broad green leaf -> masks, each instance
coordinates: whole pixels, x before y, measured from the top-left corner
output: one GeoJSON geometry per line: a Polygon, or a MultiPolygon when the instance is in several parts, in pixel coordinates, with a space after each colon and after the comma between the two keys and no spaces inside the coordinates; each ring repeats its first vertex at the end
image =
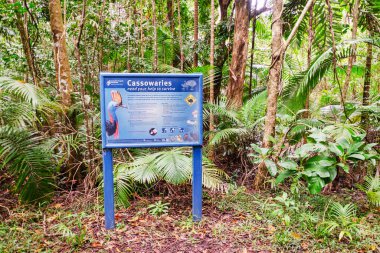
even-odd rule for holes
{"type": "Polygon", "coordinates": [[[317,175],[323,178],[329,178],[330,176],[330,171],[326,169],[328,168],[323,167],[321,168],[319,168],[316,170],[315,171],[317,175]]]}
{"type": "Polygon", "coordinates": [[[280,184],[281,183],[287,178],[297,173],[295,172],[297,171],[291,170],[286,170],[282,172],[280,172],[275,181],[276,184],[280,184]]]}
{"type": "Polygon", "coordinates": [[[329,150],[335,154],[335,155],[339,156],[343,156],[344,152],[343,154],[344,151],[342,147],[338,144],[333,143],[329,143],[329,150]]]}
{"type": "Polygon", "coordinates": [[[251,144],[252,149],[258,153],[261,154],[261,150],[259,146],[255,144],[251,144]]]}
{"type": "Polygon", "coordinates": [[[301,147],[295,150],[295,154],[296,156],[301,158],[304,157],[309,156],[309,155],[310,152],[314,152],[315,150],[315,144],[311,143],[308,143],[301,146],[301,147]]]}
{"type": "Polygon", "coordinates": [[[298,166],[299,165],[295,162],[291,160],[285,160],[287,161],[282,161],[278,163],[279,166],[285,169],[290,170],[296,170],[298,166]]]}
{"type": "Polygon", "coordinates": [[[312,177],[307,180],[308,182],[308,188],[310,193],[312,194],[316,194],[321,192],[321,191],[325,185],[324,181],[321,178],[317,177],[312,177]]]}
{"type": "Polygon", "coordinates": [[[362,154],[354,153],[356,154],[352,154],[348,157],[350,158],[354,158],[360,160],[365,160],[365,158],[362,154]]]}
{"type": "Polygon", "coordinates": [[[321,167],[329,167],[335,164],[336,161],[335,158],[325,156],[321,155],[317,155],[317,156],[312,157],[309,159],[307,161],[304,166],[305,166],[306,169],[317,169],[321,167]]]}
{"type": "Polygon", "coordinates": [[[349,154],[355,153],[361,150],[361,147],[365,145],[365,143],[363,142],[358,142],[357,143],[353,143],[349,146],[351,147],[347,150],[348,155],[349,154]]]}
{"type": "Polygon", "coordinates": [[[329,180],[324,179],[325,181],[325,183],[329,183],[331,182],[336,178],[337,174],[337,168],[335,167],[330,167],[328,168],[324,168],[325,170],[329,172],[330,175],[329,180]]]}
{"type": "Polygon", "coordinates": [[[271,176],[276,176],[277,172],[277,167],[275,163],[271,160],[269,159],[265,159],[264,162],[271,176]]]}
{"type": "Polygon", "coordinates": [[[308,138],[311,138],[317,142],[325,142],[327,140],[327,136],[322,131],[318,130],[314,130],[313,133],[308,136],[308,138]]]}
{"type": "Polygon", "coordinates": [[[347,164],[341,163],[336,164],[343,169],[346,173],[349,173],[349,166],[347,164]]]}

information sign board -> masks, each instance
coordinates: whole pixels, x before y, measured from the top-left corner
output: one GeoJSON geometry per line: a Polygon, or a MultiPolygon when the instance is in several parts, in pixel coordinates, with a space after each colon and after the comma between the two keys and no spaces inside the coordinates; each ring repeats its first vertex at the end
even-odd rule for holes
{"type": "Polygon", "coordinates": [[[127,148],[193,146],[192,202],[193,206],[192,212],[194,221],[201,221],[202,211],[202,90],[203,83],[202,74],[144,74],[100,73],[100,82],[101,123],[102,131],[103,165],[105,223],[106,229],[113,229],[115,225],[114,212],[113,165],[112,148],[127,148]]]}
{"type": "Polygon", "coordinates": [[[201,94],[202,88],[202,76],[199,74],[189,74],[185,75],[175,74],[109,74],[105,73],[101,74],[102,111],[103,144],[103,148],[136,147],[188,146],[202,145],[202,135],[201,130],[202,120],[202,98],[201,94]]]}

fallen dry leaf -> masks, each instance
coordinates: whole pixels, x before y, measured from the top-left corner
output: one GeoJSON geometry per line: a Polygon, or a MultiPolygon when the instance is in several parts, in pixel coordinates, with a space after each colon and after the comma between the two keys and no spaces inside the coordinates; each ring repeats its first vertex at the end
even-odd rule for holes
{"type": "Polygon", "coordinates": [[[291,232],[291,235],[294,239],[299,240],[303,237],[299,234],[294,232],[291,232]]]}
{"type": "Polygon", "coordinates": [[[273,225],[269,224],[267,228],[267,230],[269,234],[273,234],[276,230],[276,229],[273,225]]]}
{"type": "Polygon", "coordinates": [[[91,247],[95,248],[99,248],[103,246],[102,245],[100,242],[92,242],[91,245],[91,247]]]}

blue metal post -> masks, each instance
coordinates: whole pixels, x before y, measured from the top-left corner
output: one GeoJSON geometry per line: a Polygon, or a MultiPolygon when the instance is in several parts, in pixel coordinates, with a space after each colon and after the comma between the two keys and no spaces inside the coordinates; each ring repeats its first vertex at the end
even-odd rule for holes
{"type": "Polygon", "coordinates": [[[103,148],[103,170],[104,192],[104,201],[105,221],[105,225],[106,229],[114,229],[115,227],[114,208],[114,197],[113,170],[113,164],[112,149],[105,148],[104,150],[103,148]]]}
{"type": "Polygon", "coordinates": [[[200,221],[202,218],[202,147],[200,146],[194,146],[193,149],[193,172],[192,193],[192,207],[193,221],[200,221]]]}

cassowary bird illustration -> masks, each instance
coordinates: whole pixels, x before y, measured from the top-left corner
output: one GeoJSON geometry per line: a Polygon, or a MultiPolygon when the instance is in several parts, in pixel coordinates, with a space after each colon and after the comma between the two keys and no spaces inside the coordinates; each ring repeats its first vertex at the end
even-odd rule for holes
{"type": "Polygon", "coordinates": [[[109,116],[109,120],[106,121],[106,131],[108,136],[114,136],[115,140],[119,138],[119,126],[118,119],[116,113],[117,108],[122,107],[122,99],[121,95],[119,91],[111,90],[111,98],[112,100],[108,103],[107,110],[109,116]]]}

